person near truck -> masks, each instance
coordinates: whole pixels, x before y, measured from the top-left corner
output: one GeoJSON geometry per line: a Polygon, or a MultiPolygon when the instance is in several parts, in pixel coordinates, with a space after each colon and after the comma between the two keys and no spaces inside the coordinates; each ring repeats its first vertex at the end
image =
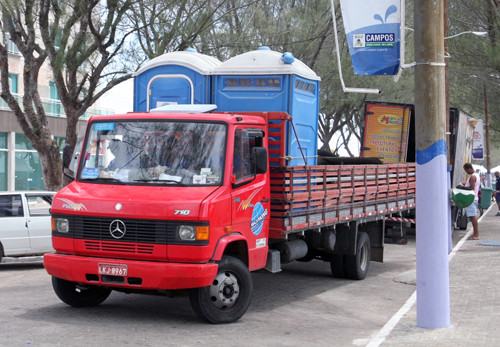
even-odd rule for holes
{"type": "Polygon", "coordinates": [[[496,216],[500,216],[500,172],[496,170],[495,175],[496,179],[495,190],[496,191],[495,198],[497,204],[498,210],[496,216]]]}
{"type": "Polygon", "coordinates": [[[468,240],[479,240],[478,219],[479,189],[480,191],[480,179],[479,174],[475,172],[473,167],[471,163],[466,163],[462,166],[464,170],[469,176],[463,186],[473,189],[475,194],[475,198],[472,204],[466,208],[466,215],[471,221],[473,228],[473,235],[468,238],[468,240]]]}

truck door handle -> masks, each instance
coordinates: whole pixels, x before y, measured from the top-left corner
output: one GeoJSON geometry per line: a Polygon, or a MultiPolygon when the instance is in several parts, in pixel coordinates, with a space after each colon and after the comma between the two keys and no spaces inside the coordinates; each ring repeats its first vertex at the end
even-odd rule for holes
{"type": "Polygon", "coordinates": [[[266,203],[269,202],[269,199],[267,198],[261,200],[262,203],[266,203]]]}

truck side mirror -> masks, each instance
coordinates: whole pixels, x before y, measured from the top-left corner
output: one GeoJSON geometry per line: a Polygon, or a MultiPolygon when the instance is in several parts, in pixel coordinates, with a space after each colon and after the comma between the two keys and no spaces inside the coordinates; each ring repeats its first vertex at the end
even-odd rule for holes
{"type": "Polygon", "coordinates": [[[252,147],[251,157],[252,165],[255,170],[255,174],[262,174],[267,172],[267,169],[268,157],[266,148],[262,147],[254,147],[253,149],[252,147]]]}

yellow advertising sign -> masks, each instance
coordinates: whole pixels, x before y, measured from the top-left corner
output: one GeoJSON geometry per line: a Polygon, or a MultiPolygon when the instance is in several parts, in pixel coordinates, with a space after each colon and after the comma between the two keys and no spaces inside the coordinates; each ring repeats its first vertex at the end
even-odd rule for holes
{"type": "Polygon", "coordinates": [[[384,162],[406,162],[407,145],[411,110],[410,105],[394,105],[374,103],[373,104],[367,103],[365,107],[365,125],[363,143],[361,157],[377,157],[384,162]]]}

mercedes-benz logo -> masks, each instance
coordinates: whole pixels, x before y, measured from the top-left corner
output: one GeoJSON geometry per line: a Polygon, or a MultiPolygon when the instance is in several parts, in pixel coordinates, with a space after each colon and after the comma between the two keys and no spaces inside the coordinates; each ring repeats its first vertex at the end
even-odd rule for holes
{"type": "Polygon", "coordinates": [[[115,220],[110,223],[109,230],[112,237],[116,239],[120,239],[125,235],[126,231],[126,227],[124,223],[120,220],[115,220]]]}

